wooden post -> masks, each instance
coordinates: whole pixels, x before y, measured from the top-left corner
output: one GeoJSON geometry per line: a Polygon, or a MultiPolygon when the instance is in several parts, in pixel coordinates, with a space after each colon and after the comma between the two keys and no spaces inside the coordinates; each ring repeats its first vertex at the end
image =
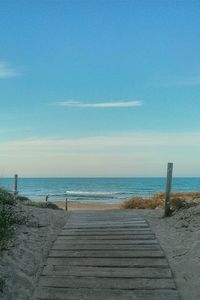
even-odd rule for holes
{"type": "Polygon", "coordinates": [[[166,186],[165,203],[165,217],[169,216],[171,214],[170,203],[171,188],[172,184],[172,177],[173,167],[173,163],[168,163],[167,170],[167,177],[166,186]]]}
{"type": "Polygon", "coordinates": [[[66,212],[68,210],[68,206],[67,199],[66,197],[65,208],[66,212]]]}
{"type": "Polygon", "coordinates": [[[18,176],[16,173],[14,176],[14,185],[13,194],[16,196],[18,193],[18,176]]]}

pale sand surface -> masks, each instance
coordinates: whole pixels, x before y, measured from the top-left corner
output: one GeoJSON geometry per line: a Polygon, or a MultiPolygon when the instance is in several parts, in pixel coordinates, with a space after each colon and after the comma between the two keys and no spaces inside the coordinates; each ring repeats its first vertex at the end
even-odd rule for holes
{"type": "MultiPolygon", "coordinates": [[[[120,209],[121,207],[121,205],[119,204],[109,204],[105,203],[91,202],[79,203],[81,202],[72,202],[68,201],[67,206],[69,211],[78,210],[103,210],[116,209],[120,209]]],[[[66,206],[65,202],[57,201],[50,201],[54,203],[58,206],[58,207],[64,209],[64,211],[66,206]]]]}
{"type": "Polygon", "coordinates": [[[17,226],[15,238],[9,246],[7,251],[0,252],[0,274],[6,278],[7,286],[4,295],[0,294],[0,300],[26,300],[31,299],[31,295],[32,295],[41,272],[46,258],[54,240],[56,239],[57,235],[64,225],[67,219],[67,215],[66,212],[59,210],[45,209],[28,206],[21,206],[20,209],[24,211],[25,215],[27,215],[29,219],[27,225],[17,226]]]}
{"type": "MultiPolygon", "coordinates": [[[[60,210],[43,209],[29,206],[22,206],[21,208],[29,217],[28,225],[18,226],[15,238],[8,251],[1,252],[0,263],[0,273],[7,275],[7,282],[8,286],[4,296],[0,294],[0,299],[5,300],[18,300],[33,299],[32,295],[48,253],[58,233],[62,228],[68,217],[68,213],[64,211],[60,210]]],[[[174,275],[177,286],[183,300],[200,300],[200,204],[199,206],[180,211],[171,217],[166,219],[162,218],[163,211],[159,209],[155,210],[137,210],[138,215],[144,216],[150,224],[167,256],[174,275]]],[[[111,205],[89,204],[81,204],[69,203],[69,210],[78,209],[107,209],[120,208],[111,205]]]]}
{"type": "Polygon", "coordinates": [[[138,211],[139,214],[144,215],[150,226],[155,233],[166,255],[175,278],[175,281],[182,300],[200,300],[200,205],[197,206],[187,209],[181,210],[169,218],[163,218],[163,210],[158,209],[156,210],[142,210],[138,211]]]}

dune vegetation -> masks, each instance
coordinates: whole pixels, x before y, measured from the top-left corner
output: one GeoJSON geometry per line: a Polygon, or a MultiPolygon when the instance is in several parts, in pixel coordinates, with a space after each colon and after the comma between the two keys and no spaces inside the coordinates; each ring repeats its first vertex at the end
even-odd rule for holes
{"type": "MultiPolygon", "coordinates": [[[[27,215],[23,208],[25,204],[26,205],[31,206],[35,206],[39,208],[44,208],[59,209],[57,205],[53,203],[47,202],[34,202],[26,197],[20,195],[16,196],[9,192],[4,189],[0,188],[0,255],[3,255],[3,251],[7,250],[12,243],[13,237],[14,239],[16,229],[19,225],[23,225],[28,224],[29,220],[27,215]]],[[[3,293],[6,287],[6,279],[3,274],[0,274],[0,294],[3,293]]]]}
{"type": "Polygon", "coordinates": [[[16,224],[24,224],[26,220],[26,218],[23,214],[18,208],[17,210],[17,198],[11,193],[10,193],[3,189],[0,189],[0,250],[4,250],[6,247],[9,240],[13,237],[15,229],[16,224]]]}
{"type": "Polygon", "coordinates": [[[20,195],[15,197],[13,194],[1,188],[0,189],[0,250],[2,250],[6,248],[9,241],[13,236],[14,234],[16,224],[17,225],[24,224],[27,220],[27,218],[19,208],[18,204],[29,205],[38,207],[43,208],[59,209],[57,205],[53,203],[49,202],[34,202],[27,198],[28,197],[20,196],[20,195]]]}
{"type": "MultiPolygon", "coordinates": [[[[163,192],[158,192],[160,193],[156,193],[149,198],[146,198],[138,196],[133,197],[124,201],[122,207],[126,209],[150,209],[163,208],[165,203],[165,193],[163,192]]],[[[200,204],[200,192],[175,192],[171,194],[171,210],[173,211],[178,210],[182,208],[187,208],[200,204]]]]}
{"type": "MultiPolygon", "coordinates": [[[[24,224],[26,221],[26,217],[16,208],[17,204],[17,200],[13,194],[8,192],[4,189],[0,189],[0,251],[2,251],[6,249],[10,240],[11,240],[14,235],[15,227],[18,224],[24,224]]],[[[5,278],[1,277],[1,274],[0,276],[0,293],[2,293],[5,288],[6,284],[5,278]]]]}

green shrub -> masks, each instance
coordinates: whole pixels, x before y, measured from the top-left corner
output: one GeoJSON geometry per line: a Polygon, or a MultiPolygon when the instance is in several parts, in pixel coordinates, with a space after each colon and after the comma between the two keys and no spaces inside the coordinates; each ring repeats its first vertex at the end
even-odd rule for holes
{"type": "Polygon", "coordinates": [[[0,293],[3,293],[6,286],[6,283],[4,278],[0,278],[0,293]]]}
{"type": "Polygon", "coordinates": [[[1,189],[0,190],[0,250],[5,249],[9,240],[13,237],[15,226],[15,224],[24,224],[26,220],[26,218],[18,211],[15,197],[10,193],[5,190],[1,189]]]}
{"type": "Polygon", "coordinates": [[[13,194],[8,192],[5,190],[1,188],[0,189],[0,205],[15,205],[16,203],[16,202],[15,198],[13,194]]]}

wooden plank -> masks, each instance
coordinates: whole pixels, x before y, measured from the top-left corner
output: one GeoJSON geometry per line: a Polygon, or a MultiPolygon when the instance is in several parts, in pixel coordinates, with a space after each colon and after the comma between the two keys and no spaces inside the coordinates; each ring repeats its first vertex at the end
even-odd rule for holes
{"type": "Polygon", "coordinates": [[[75,245],[73,244],[80,245],[86,245],[90,244],[97,245],[149,245],[158,244],[158,241],[154,238],[155,239],[140,240],[136,239],[132,240],[126,239],[128,240],[112,239],[114,240],[108,239],[107,240],[97,239],[93,240],[89,239],[74,239],[76,240],[68,239],[69,238],[65,239],[63,236],[59,236],[56,241],[55,243],[64,243],[68,245],[75,245]]]}
{"type": "Polygon", "coordinates": [[[63,238],[63,240],[67,240],[88,239],[94,240],[98,239],[107,240],[135,240],[151,240],[155,238],[156,237],[152,234],[151,236],[150,234],[146,235],[130,235],[132,234],[126,235],[119,235],[117,236],[113,235],[109,235],[97,236],[93,235],[87,236],[70,236],[59,234],[58,236],[63,238]]]}
{"type": "Polygon", "coordinates": [[[112,217],[113,218],[130,219],[134,220],[135,219],[140,219],[144,220],[145,219],[137,214],[133,214],[133,211],[128,213],[128,211],[120,210],[115,210],[114,212],[108,211],[101,211],[97,212],[91,211],[93,212],[89,213],[86,211],[80,214],[79,211],[71,211],[70,220],[74,219],[89,218],[96,218],[96,219],[100,218],[107,219],[112,217]]]}
{"type": "Polygon", "coordinates": [[[149,229],[149,226],[146,224],[130,224],[132,225],[126,224],[117,224],[109,223],[107,226],[104,222],[104,224],[93,223],[95,224],[91,223],[85,224],[87,223],[81,224],[76,223],[78,224],[74,225],[76,224],[70,224],[70,226],[63,229],[78,229],[76,228],[83,229],[87,229],[85,228],[92,229],[104,229],[108,228],[109,229],[110,227],[118,229],[126,226],[128,230],[128,228],[133,229],[144,228],[149,229]]]}
{"type": "Polygon", "coordinates": [[[72,257],[70,258],[79,257],[88,257],[99,258],[106,257],[115,258],[113,257],[122,258],[128,257],[131,258],[144,257],[148,258],[153,257],[160,257],[158,258],[164,257],[164,255],[162,251],[148,251],[150,250],[144,251],[115,251],[101,250],[103,251],[97,250],[98,251],[92,250],[83,250],[77,251],[79,250],[74,251],[66,250],[51,250],[49,254],[49,257],[72,257]]]}
{"type": "Polygon", "coordinates": [[[99,245],[95,244],[76,244],[65,242],[55,242],[52,248],[54,250],[98,250],[129,250],[133,251],[138,250],[161,250],[160,246],[155,244],[151,245],[133,245],[135,244],[129,245],[112,245],[114,244],[107,245],[103,244],[99,245]]]}
{"type": "Polygon", "coordinates": [[[71,218],[68,223],[68,224],[73,223],[106,223],[124,223],[122,222],[134,224],[135,223],[147,223],[146,221],[142,219],[122,218],[114,218],[110,217],[106,218],[97,218],[93,217],[95,218],[86,218],[82,219],[82,218],[73,219],[71,218]]]}
{"type": "Polygon", "coordinates": [[[166,259],[164,258],[119,258],[83,258],[79,257],[75,258],[66,258],[56,257],[58,258],[52,257],[48,257],[46,264],[47,265],[76,266],[84,266],[113,267],[168,267],[168,263],[166,259]]]}
{"type": "Polygon", "coordinates": [[[160,278],[161,279],[149,278],[113,278],[101,278],[89,276],[80,277],[72,276],[58,276],[60,277],[52,276],[42,276],[40,282],[41,286],[63,288],[88,288],[92,289],[94,287],[100,289],[105,289],[126,290],[133,289],[131,290],[138,289],[160,289],[162,288],[175,289],[175,285],[172,279],[164,278],[166,279],[160,278]],[[161,283],[161,286],[157,285],[161,283]]]}
{"type": "Polygon", "coordinates": [[[149,226],[146,221],[136,215],[126,211],[106,211],[102,212],[88,211],[70,213],[70,217],[66,225],[63,230],[59,235],[51,250],[41,277],[37,297],[36,299],[51,300],[118,300],[175,300],[179,299],[178,295],[170,268],[162,250],[149,226]]]}
{"type": "Polygon", "coordinates": [[[96,226],[94,222],[94,224],[84,225],[86,226],[80,225],[71,225],[64,227],[64,229],[73,230],[79,230],[77,229],[86,230],[90,230],[95,229],[93,230],[99,229],[97,230],[103,229],[101,230],[112,229],[131,229],[144,230],[149,229],[149,226],[145,225],[146,226],[131,226],[123,224],[119,225],[107,225],[107,226],[104,224],[96,226]]]}
{"type": "Polygon", "coordinates": [[[179,295],[178,297],[177,291],[168,289],[166,290],[162,289],[150,290],[125,290],[103,289],[94,289],[80,288],[76,289],[64,288],[60,288],[42,287],[36,296],[38,300],[42,299],[43,300],[101,300],[157,300],[179,300],[179,295]]]}
{"type": "Polygon", "coordinates": [[[101,224],[108,224],[108,225],[112,223],[113,224],[121,224],[123,223],[132,225],[130,224],[147,224],[147,222],[143,220],[120,219],[122,220],[118,219],[115,220],[111,218],[107,219],[101,220],[96,219],[94,220],[95,219],[77,220],[71,220],[64,226],[67,226],[71,224],[89,224],[91,223],[96,224],[100,223],[101,224]]]}
{"type": "Polygon", "coordinates": [[[70,217],[70,218],[68,222],[69,223],[75,222],[73,223],[80,222],[85,222],[87,223],[92,222],[96,223],[100,222],[103,223],[116,222],[118,223],[123,222],[127,222],[132,223],[139,222],[146,223],[146,220],[142,219],[126,218],[125,216],[124,218],[118,217],[113,218],[112,216],[108,216],[103,218],[98,218],[94,216],[94,217],[91,218],[89,217],[84,218],[84,219],[80,217],[76,218],[70,217]]]}
{"type": "Polygon", "coordinates": [[[70,216],[69,223],[71,222],[84,221],[88,222],[90,221],[97,222],[95,221],[105,222],[109,221],[126,222],[145,222],[147,221],[143,218],[135,218],[123,216],[122,217],[118,216],[112,217],[114,216],[98,217],[94,216],[92,217],[88,217],[84,218],[80,217],[75,218],[71,217],[70,216]]]}
{"type": "Polygon", "coordinates": [[[133,229],[131,226],[125,227],[121,226],[118,228],[114,227],[116,226],[109,227],[105,226],[106,227],[96,228],[92,227],[86,228],[81,227],[77,228],[71,227],[64,227],[63,230],[67,230],[69,232],[73,231],[82,232],[88,232],[99,231],[103,232],[108,230],[111,231],[117,231],[119,232],[128,230],[147,231],[152,231],[149,227],[145,228],[141,227],[137,227],[136,230],[133,226],[133,229]]]}
{"type": "Polygon", "coordinates": [[[168,268],[156,268],[150,267],[138,268],[134,267],[130,268],[118,268],[106,267],[98,268],[100,267],[78,266],[48,266],[46,267],[45,267],[42,274],[45,275],[50,275],[54,276],[54,279],[58,278],[59,279],[63,278],[60,276],[66,276],[89,277],[96,277],[94,278],[100,277],[107,278],[105,279],[106,281],[109,277],[114,278],[150,278],[171,278],[171,270],[168,268]],[[59,276],[60,277],[55,277],[55,276],[59,276]]]}
{"type": "MultiPolygon", "coordinates": [[[[76,225],[72,226],[66,226],[62,229],[65,230],[73,231],[75,230],[80,231],[89,230],[87,231],[100,230],[104,230],[104,231],[108,229],[111,230],[117,231],[118,230],[127,230],[125,229],[134,230],[135,228],[135,226],[128,226],[124,224],[125,225],[121,224],[120,226],[111,225],[113,226],[105,226],[105,224],[100,225],[100,227],[99,227],[94,224],[93,225],[88,227],[84,226],[77,227],[76,225]]],[[[137,225],[136,230],[152,230],[148,227],[150,226],[138,226],[137,225]]],[[[92,225],[91,223],[90,225],[92,225]]]]}
{"type": "MultiPolygon", "coordinates": [[[[58,235],[61,236],[93,236],[93,235],[97,236],[114,235],[119,235],[119,232],[111,231],[108,230],[106,233],[106,231],[102,232],[98,231],[88,232],[81,232],[71,231],[71,232],[66,230],[62,230],[62,232],[58,235]]],[[[147,235],[152,235],[154,234],[150,231],[137,232],[136,230],[129,230],[125,231],[120,231],[120,234],[133,235],[142,235],[140,234],[147,235]]]]}

